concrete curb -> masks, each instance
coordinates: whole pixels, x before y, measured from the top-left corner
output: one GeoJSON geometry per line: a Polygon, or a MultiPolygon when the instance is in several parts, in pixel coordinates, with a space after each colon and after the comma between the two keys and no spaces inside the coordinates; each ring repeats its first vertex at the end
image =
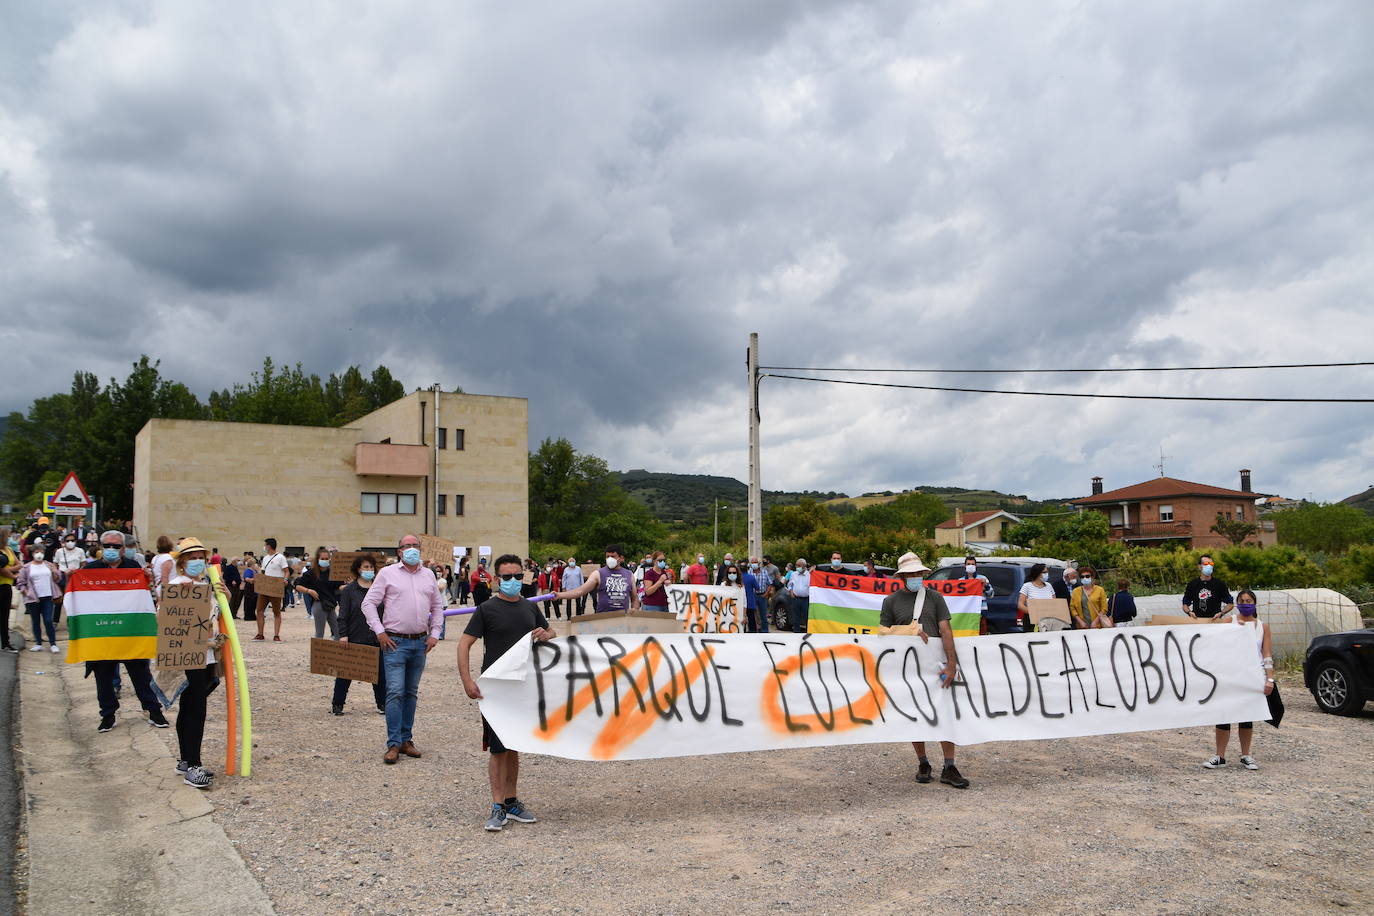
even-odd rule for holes
{"type": "Polygon", "coordinates": [[[28,910],[29,914],[219,914],[239,916],[274,913],[274,906],[213,818],[212,795],[184,785],[163,736],[148,725],[126,679],[119,720],[113,732],[97,734],[99,715],[93,681],[83,678],[85,666],[68,664],[46,652],[20,655],[21,702],[17,759],[22,772],[27,818],[28,910]]]}

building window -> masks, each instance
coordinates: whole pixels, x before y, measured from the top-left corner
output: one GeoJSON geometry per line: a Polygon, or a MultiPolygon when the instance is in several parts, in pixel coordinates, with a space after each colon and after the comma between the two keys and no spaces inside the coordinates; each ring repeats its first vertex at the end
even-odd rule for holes
{"type": "Polygon", "coordinates": [[[978,535],[977,535],[980,540],[986,538],[986,524],[980,524],[978,528],[978,535]]]}
{"type": "Polygon", "coordinates": [[[360,494],[360,510],[361,514],[402,515],[415,515],[416,499],[414,494],[379,493],[365,492],[360,494]]]}
{"type": "Polygon", "coordinates": [[[446,515],[447,503],[447,498],[446,494],[438,494],[436,498],[436,513],[441,516],[446,515]]]}
{"type": "Polygon", "coordinates": [[[1161,504],[1159,507],[1159,516],[1161,522],[1170,522],[1174,520],[1173,506],[1170,504],[1161,504]]]}
{"type": "Polygon", "coordinates": [[[440,449],[447,449],[447,428],[440,427],[437,431],[437,447],[440,449]]]}
{"type": "Polygon", "coordinates": [[[1245,518],[1244,506],[1241,504],[1237,504],[1235,508],[1235,516],[1237,520],[1243,521],[1245,518]]]}
{"type": "Polygon", "coordinates": [[[455,494],[453,497],[453,514],[456,516],[460,516],[464,515],[465,505],[464,507],[465,497],[461,494],[455,494]]]}
{"type": "Polygon", "coordinates": [[[465,450],[465,430],[463,429],[456,428],[453,430],[454,434],[454,443],[453,448],[456,450],[465,450]]]}

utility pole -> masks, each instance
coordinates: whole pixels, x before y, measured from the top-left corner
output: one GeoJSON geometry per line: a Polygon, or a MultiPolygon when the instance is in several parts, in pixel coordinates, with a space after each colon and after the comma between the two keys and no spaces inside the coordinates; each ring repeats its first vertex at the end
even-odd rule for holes
{"type": "MultiPolygon", "coordinates": [[[[713,501],[713,517],[714,521],[713,536],[713,548],[718,547],[718,538],[719,530],[718,515],[719,509],[723,507],[714,499],[713,501]]],[[[727,504],[724,508],[730,508],[727,504]]]]}
{"type": "Polygon", "coordinates": [[[762,556],[761,486],[759,414],[758,401],[760,376],[759,371],[759,341],[757,331],[750,334],[747,362],[749,374],[749,472],[747,551],[748,556],[762,556]]]}

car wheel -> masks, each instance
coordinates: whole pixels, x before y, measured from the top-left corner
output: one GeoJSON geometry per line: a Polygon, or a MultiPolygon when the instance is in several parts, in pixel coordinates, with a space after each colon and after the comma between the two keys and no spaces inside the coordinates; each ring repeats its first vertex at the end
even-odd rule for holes
{"type": "Polygon", "coordinates": [[[771,616],[773,629],[780,632],[785,631],[789,628],[789,622],[787,618],[786,608],[776,605],[772,608],[771,616]]]}
{"type": "Polygon", "coordinates": [[[1337,715],[1353,715],[1363,707],[1364,703],[1361,695],[1356,692],[1354,682],[1349,669],[1340,661],[1333,658],[1319,663],[1313,678],[1312,693],[1319,707],[1325,712],[1337,715]]]}

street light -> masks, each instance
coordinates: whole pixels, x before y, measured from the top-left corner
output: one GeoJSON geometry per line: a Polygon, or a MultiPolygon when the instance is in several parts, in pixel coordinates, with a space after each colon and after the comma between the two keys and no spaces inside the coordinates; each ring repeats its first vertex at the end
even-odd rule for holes
{"type": "Polygon", "coordinates": [[[713,516],[714,520],[713,535],[713,549],[717,547],[718,543],[719,524],[718,521],[718,513],[721,508],[730,509],[728,505],[717,504],[713,499],[713,516]]]}

